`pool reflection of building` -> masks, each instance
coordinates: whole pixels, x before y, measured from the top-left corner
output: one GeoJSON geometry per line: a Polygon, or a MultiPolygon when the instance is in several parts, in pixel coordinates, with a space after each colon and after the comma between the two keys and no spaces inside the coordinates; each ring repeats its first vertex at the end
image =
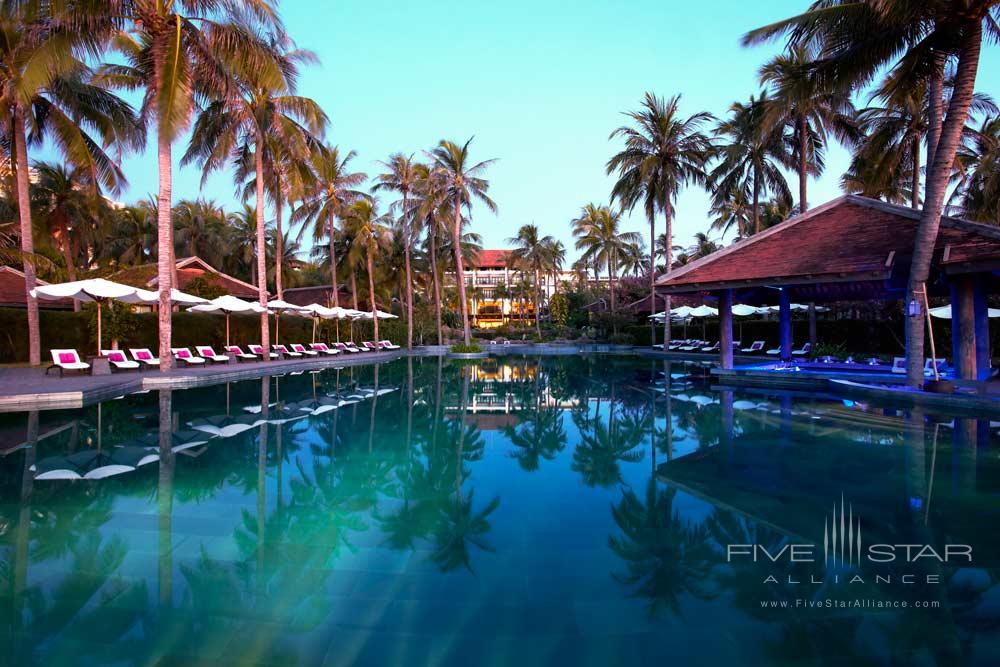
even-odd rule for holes
{"type": "MultiPolygon", "coordinates": [[[[527,410],[551,408],[568,409],[578,405],[577,399],[557,400],[551,393],[544,373],[537,362],[507,363],[492,358],[479,365],[467,367],[471,386],[465,415],[481,430],[494,430],[518,424],[517,413],[527,410]]],[[[460,404],[446,405],[445,411],[449,414],[459,414],[463,410],[460,404]]]]}

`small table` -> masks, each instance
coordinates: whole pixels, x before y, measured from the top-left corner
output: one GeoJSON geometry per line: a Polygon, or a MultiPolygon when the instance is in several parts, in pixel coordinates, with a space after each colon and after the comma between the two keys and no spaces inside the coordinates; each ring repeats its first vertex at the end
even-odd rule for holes
{"type": "Polygon", "coordinates": [[[93,376],[104,376],[111,375],[110,360],[106,357],[96,357],[89,357],[88,361],[90,364],[90,374],[93,376]]]}

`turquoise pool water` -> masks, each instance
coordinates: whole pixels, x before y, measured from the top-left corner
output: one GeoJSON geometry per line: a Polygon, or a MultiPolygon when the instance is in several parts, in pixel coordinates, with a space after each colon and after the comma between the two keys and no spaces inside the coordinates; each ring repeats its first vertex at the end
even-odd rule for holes
{"type": "Polygon", "coordinates": [[[995,665],[1000,663],[1000,466],[995,424],[817,397],[713,390],[703,367],[625,357],[505,358],[462,364],[430,358],[405,359],[373,367],[306,373],[190,390],[135,395],[78,410],[0,416],[0,638],[4,665],[776,665],[995,665]],[[102,479],[47,479],[88,474],[102,479]]]}

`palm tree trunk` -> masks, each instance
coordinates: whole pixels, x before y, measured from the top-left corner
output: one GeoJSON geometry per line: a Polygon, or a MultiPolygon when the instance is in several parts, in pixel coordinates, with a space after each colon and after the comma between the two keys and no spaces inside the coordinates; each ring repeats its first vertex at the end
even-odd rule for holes
{"type": "Polygon", "coordinates": [[[331,214],[329,220],[329,227],[328,231],[329,239],[329,250],[331,270],[331,283],[333,298],[332,302],[334,307],[339,307],[339,298],[337,280],[337,270],[335,240],[335,217],[331,214]]]}
{"type": "MultiPolygon", "coordinates": [[[[61,238],[60,247],[66,267],[67,277],[70,281],[77,281],[77,275],[70,237],[70,226],[66,214],[60,210],[56,215],[59,219],[57,227],[60,231],[61,238]]],[[[73,299],[73,306],[74,312],[79,312],[81,305],[79,300],[73,299]]]]}
{"type": "Polygon", "coordinates": [[[539,271],[538,273],[537,267],[534,272],[535,289],[534,291],[535,295],[534,304],[536,327],[536,332],[540,338],[541,337],[540,322],[540,300],[541,292],[539,271]]]}
{"type": "Polygon", "coordinates": [[[439,346],[443,344],[442,321],[441,287],[439,277],[439,269],[437,259],[437,246],[436,221],[431,221],[430,244],[431,269],[434,295],[436,322],[438,342],[439,346]]]}
{"type": "Polygon", "coordinates": [[[379,337],[379,327],[377,313],[377,308],[374,287],[374,276],[372,252],[371,241],[367,241],[367,263],[368,281],[370,305],[373,318],[373,332],[375,345],[378,345],[379,337]]]}
{"type": "Polygon", "coordinates": [[[283,206],[283,202],[280,177],[278,177],[276,184],[275,202],[276,238],[275,243],[276,247],[275,260],[276,270],[275,274],[276,288],[276,295],[279,300],[283,299],[282,269],[283,259],[282,211],[283,206]]]}
{"type": "Polygon", "coordinates": [[[352,294],[353,304],[353,309],[358,310],[357,284],[356,279],[356,271],[355,267],[351,266],[350,269],[350,282],[352,294]]]}
{"type": "MultiPolygon", "coordinates": [[[[925,185],[926,195],[916,236],[907,292],[907,302],[915,299],[922,304],[922,294],[928,277],[943,208],[946,191],[954,160],[971,104],[977,75],[982,39],[982,20],[969,19],[964,26],[963,37],[960,45],[954,85],[947,114],[928,174],[925,185]]],[[[906,317],[907,360],[907,379],[910,386],[919,387],[923,381],[924,345],[924,322],[922,314],[906,317]]]]}
{"type": "Polygon", "coordinates": [[[412,349],[413,329],[413,290],[411,262],[411,239],[410,228],[408,220],[408,192],[404,190],[402,197],[403,217],[405,278],[406,284],[407,343],[407,350],[412,349]]]}
{"type": "Polygon", "coordinates": [[[17,198],[20,229],[20,239],[23,262],[28,326],[29,362],[32,366],[41,364],[40,351],[40,338],[38,300],[30,294],[36,288],[36,272],[34,264],[34,248],[29,193],[29,169],[25,137],[24,116],[20,104],[14,103],[13,125],[15,148],[15,163],[17,198]]]}
{"type": "Polygon", "coordinates": [[[455,202],[455,217],[452,231],[458,288],[458,292],[463,325],[464,341],[466,345],[471,344],[471,333],[469,321],[468,305],[466,301],[466,290],[461,248],[461,195],[456,193],[455,202]]]}
{"type": "MultiPolygon", "coordinates": [[[[263,152],[264,140],[263,134],[258,131],[255,150],[256,204],[256,238],[257,248],[258,298],[260,306],[266,309],[268,298],[266,283],[266,246],[264,212],[263,152]]],[[[269,321],[268,314],[265,310],[261,315],[261,346],[264,351],[263,360],[270,361],[269,321]]]]}
{"type": "Polygon", "coordinates": [[[157,241],[158,247],[157,270],[159,295],[158,318],[158,354],[160,361],[159,367],[162,373],[170,370],[173,365],[173,357],[171,352],[172,338],[172,313],[171,294],[176,266],[173,251],[172,182],[171,140],[162,131],[158,131],[158,153],[159,187],[157,203],[157,241]]]}
{"type": "Polygon", "coordinates": [[[808,128],[806,116],[800,116],[797,121],[798,128],[799,150],[799,191],[800,213],[804,213],[808,210],[807,193],[808,162],[807,158],[808,138],[808,128]]]}
{"type": "Polygon", "coordinates": [[[760,194],[759,175],[757,169],[754,169],[753,178],[753,233],[756,234],[760,232],[760,226],[759,203],[760,194]]]}
{"type": "Polygon", "coordinates": [[[929,97],[929,112],[927,136],[927,157],[926,162],[928,166],[933,164],[942,129],[943,117],[943,93],[944,73],[946,62],[946,54],[940,50],[934,53],[934,64],[931,72],[928,89],[929,97]]]}
{"type": "Polygon", "coordinates": [[[915,209],[919,208],[920,169],[920,140],[919,135],[915,135],[912,140],[912,144],[911,149],[912,153],[911,198],[911,208],[915,209]]]}
{"type": "MultiPolygon", "coordinates": [[[[649,269],[650,281],[650,311],[651,315],[655,314],[656,294],[655,286],[656,280],[655,260],[656,254],[655,223],[655,219],[651,213],[649,220],[650,228],[650,265],[649,269]]],[[[651,346],[656,345],[656,330],[655,321],[651,316],[650,320],[651,342],[651,346]]]]}
{"type": "MultiPolygon", "coordinates": [[[[669,275],[672,269],[672,216],[669,200],[664,211],[666,228],[665,267],[665,275],[669,275]]],[[[664,301],[664,331],[663,350],[667,350],[671,341],[671,320],[670,316],[671,304],[671,297],[667,295],[664,301]]]]}

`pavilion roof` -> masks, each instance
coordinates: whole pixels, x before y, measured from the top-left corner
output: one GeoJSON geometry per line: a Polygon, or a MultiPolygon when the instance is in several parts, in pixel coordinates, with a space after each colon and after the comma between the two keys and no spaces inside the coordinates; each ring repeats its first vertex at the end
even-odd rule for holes
{"type": "MultiPolygon", "coordinates": [[[[658,278],[657,287],[661,293],[690,293],[730,288],[747,290],[781,286],[798,286],[813,295],[875,297],[881,292],[889,293],[906,281],[920,215],[917,210],[855,195],[845,195],[658,278]]],[[[951,271],[976,270],[990,262],[1000,263],[1000,228],[943,216],[933,258],[935,268],[951,271]]]]}

